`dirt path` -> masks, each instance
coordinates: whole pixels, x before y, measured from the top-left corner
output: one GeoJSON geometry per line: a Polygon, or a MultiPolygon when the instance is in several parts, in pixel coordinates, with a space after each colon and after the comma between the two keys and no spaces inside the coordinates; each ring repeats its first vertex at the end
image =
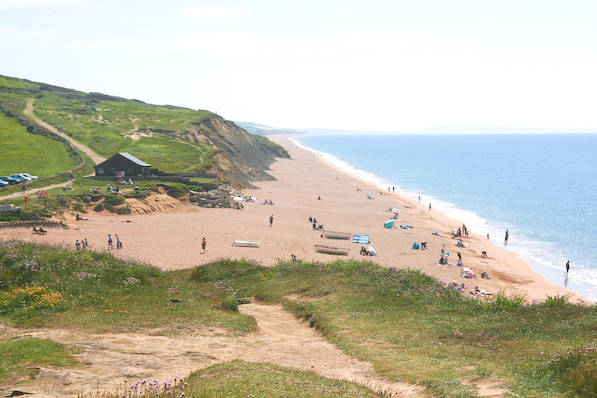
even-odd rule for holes
{"type": "Polygon", "coordinates": [[[34,114],[34,109],[33,107],[34,99],[30,97],[27,101],[25,110],[23,111],[24,115],[33,120],[37,124],[43,128],[48,130],[57,135],[65,139],[69,142],[75,147],[83,152],[89,156],[96,165],[106,160],[105,158],[93,151],[93,150],[64,133],[58,131],[56,128],[39,118],[34,114]]]}
{"type": "Polygon", "coordinates": [[[76,355],[83,365],[70,369],[53,369],[41,368],[34,384],[29,382],[15,386],[5,386],[4,391],[10,392],[12,388],[35,393],[30,397],[37,398],[73,396],[80,392],[103,391],[113,391],[127,381],[131,383],[146,378],[168,380],[177,377],[185,377],[191,372],[211,365],[236,359],[252,362],[262,362],[314,372],[325,377],[352,381],[393,397],[417,397],[422,388],[404,383],[390,382],[375,375],[372,365],[349,357],[323,338],[305,323],[300,321],[277,305],[248,304],[241,306],[241,312],[256,317],[258,332],[237,338],[221,328],[208,328],[192,331],[182,331],[174,336],[164,336],[158,329],[147,333],[89,334],[67,330],[43,329],[22,331],[14,329],[0,330],[16,337],[32,337],[49,338],[77,348],[81,352],[76,355]]]}
{"type": "Polygon", "coordinates": [[[39,187],[35,188],[17,192],[4,196],[0,196],[0,200],[15,198],[27,195],[32,195],[40,191],[49,190],[55,188],[66,186],[66,185],[71,183],[68,181],[63,183],[48,185],[49,186],[39,187]]]}

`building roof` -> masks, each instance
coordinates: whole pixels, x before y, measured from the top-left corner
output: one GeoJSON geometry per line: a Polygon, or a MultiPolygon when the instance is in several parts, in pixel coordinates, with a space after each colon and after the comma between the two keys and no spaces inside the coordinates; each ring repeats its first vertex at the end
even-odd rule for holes
{"type": "Polygon", "coordinates": [[[145,167],[151,167],[151,165],[142,161],[134,156],[126,152],[122,152],[118,154],[120,155],[131,161],[140,166],[145,167]]]}

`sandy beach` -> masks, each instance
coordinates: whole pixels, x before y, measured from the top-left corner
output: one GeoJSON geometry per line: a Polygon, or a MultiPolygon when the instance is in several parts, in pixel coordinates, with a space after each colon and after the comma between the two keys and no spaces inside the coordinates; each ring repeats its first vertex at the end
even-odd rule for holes
{"type": "Polygon", "coordinates": [[[523,294],[530,301],[556,295],[570,295],[572,303],[583,298],[563,287],[548,282],[544,276],[536,272],[514,252],[493,244],[473,231],[464,241],[465,248],[459,248],[449,234],[462,223],[403,196],[380,191],[378,187],[349,175],[327,163],[318,155],[294,145],[288,136],[269,137],[288,149],[293,159],[281,159],[272,164],[270,173],[277,180],[256,183],[259,189],[249,189],[244,193],[257,197],[257,203],[246,203],[244,210],[198,208],[189,204],[171,210],[144,215],[119,215],[89,213],[90,221],[74,221],[74,215],[67,218],[68,230],[51,229],[46,236],[33,235],[29,229],[0,230],[0,239],[15,239],[65,245],[74,248],[75,239],[88,239],[94,250],[107,250],[107,235],[119,234],[125,248],[113,252],[120,257],[138,259],[164,269],[177,269],[193,267],[226,257],[253,259],[265,265],[273,265],[280,259],[289,259],[292,253],[302,260],[328,262],[348,257],[317,253],[314,249],[315,243],[350,248],[348,258],[373,261],[385,267],[406,268],[420,270],[445,282],[465,283],[468,291],[475,287],[495,294],[502,290],[509,294],[523,294]],[[374,257],[363,256],[358,253],[361,246],[346,240],[333,240],[322,238],[321,231],[313,231],[309,217],[314,217],[330,231],[349,232],[353,234],[368,234],[378,255],[374,257]],[[400,209],[400,218],[395,225],[414,225],[410,230],[384,228],[384,222],[393,217],[390,208],[400,209]],[[457,250],[462,254],[463,265],[472,269],[479,277],[473,280],[461,277],[461,268],[457,267],[457,250]],[[257,240],[262,243],[260,248],[232,247],[233,240],[257,240]],[[437,264],[443,244],[450,255],[451,266],[437,264]],[[427,250],[412,250],[412,243],[427,241],[427,250]],[[205,236],[208,250],[202,254],[201,240],[205,236]],[[480,273],[486,271],[491,279],[480,279],[480,273]],[[265,199],[273,201],[274,205],[262,205],[265,199]],[[269,223],[270,214],[274,216],[273,227],[269,223]],[[481,251],[487,251],[487,258],[481,258],[481,251]],[[442,236],[432,235],[435,230],[442,236]]]}

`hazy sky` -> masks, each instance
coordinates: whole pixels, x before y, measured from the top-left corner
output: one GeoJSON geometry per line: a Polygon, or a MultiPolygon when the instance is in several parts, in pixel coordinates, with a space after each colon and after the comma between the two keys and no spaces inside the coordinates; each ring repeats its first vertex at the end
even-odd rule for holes
{"type": "Polygon", "coordinates": [[[297,0],[200,1],[0,0],[0,74],[31,79],[86,91],[97,91],[160,104],[165,103],[215,111],[228,119],[255,122],[282,127],[314,127],[397,130],[443,126],[597,128],[597,0],[413,0],[369,1],[297,0]]]}

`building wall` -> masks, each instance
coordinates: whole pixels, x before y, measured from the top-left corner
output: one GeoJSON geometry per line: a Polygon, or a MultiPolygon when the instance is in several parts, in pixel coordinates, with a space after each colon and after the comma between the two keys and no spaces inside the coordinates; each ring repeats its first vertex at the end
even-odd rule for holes
{"type": "Polygon", "coordinates": [[[150,167],[144,167],[140,166],[121,156],[117,155],[94,167],[96,170],[96,176],[115,176],[117,171],[125,171],[125,177],[135,177],[140,175],[144,176],[148,176],[150,173],[150,167]]]}

